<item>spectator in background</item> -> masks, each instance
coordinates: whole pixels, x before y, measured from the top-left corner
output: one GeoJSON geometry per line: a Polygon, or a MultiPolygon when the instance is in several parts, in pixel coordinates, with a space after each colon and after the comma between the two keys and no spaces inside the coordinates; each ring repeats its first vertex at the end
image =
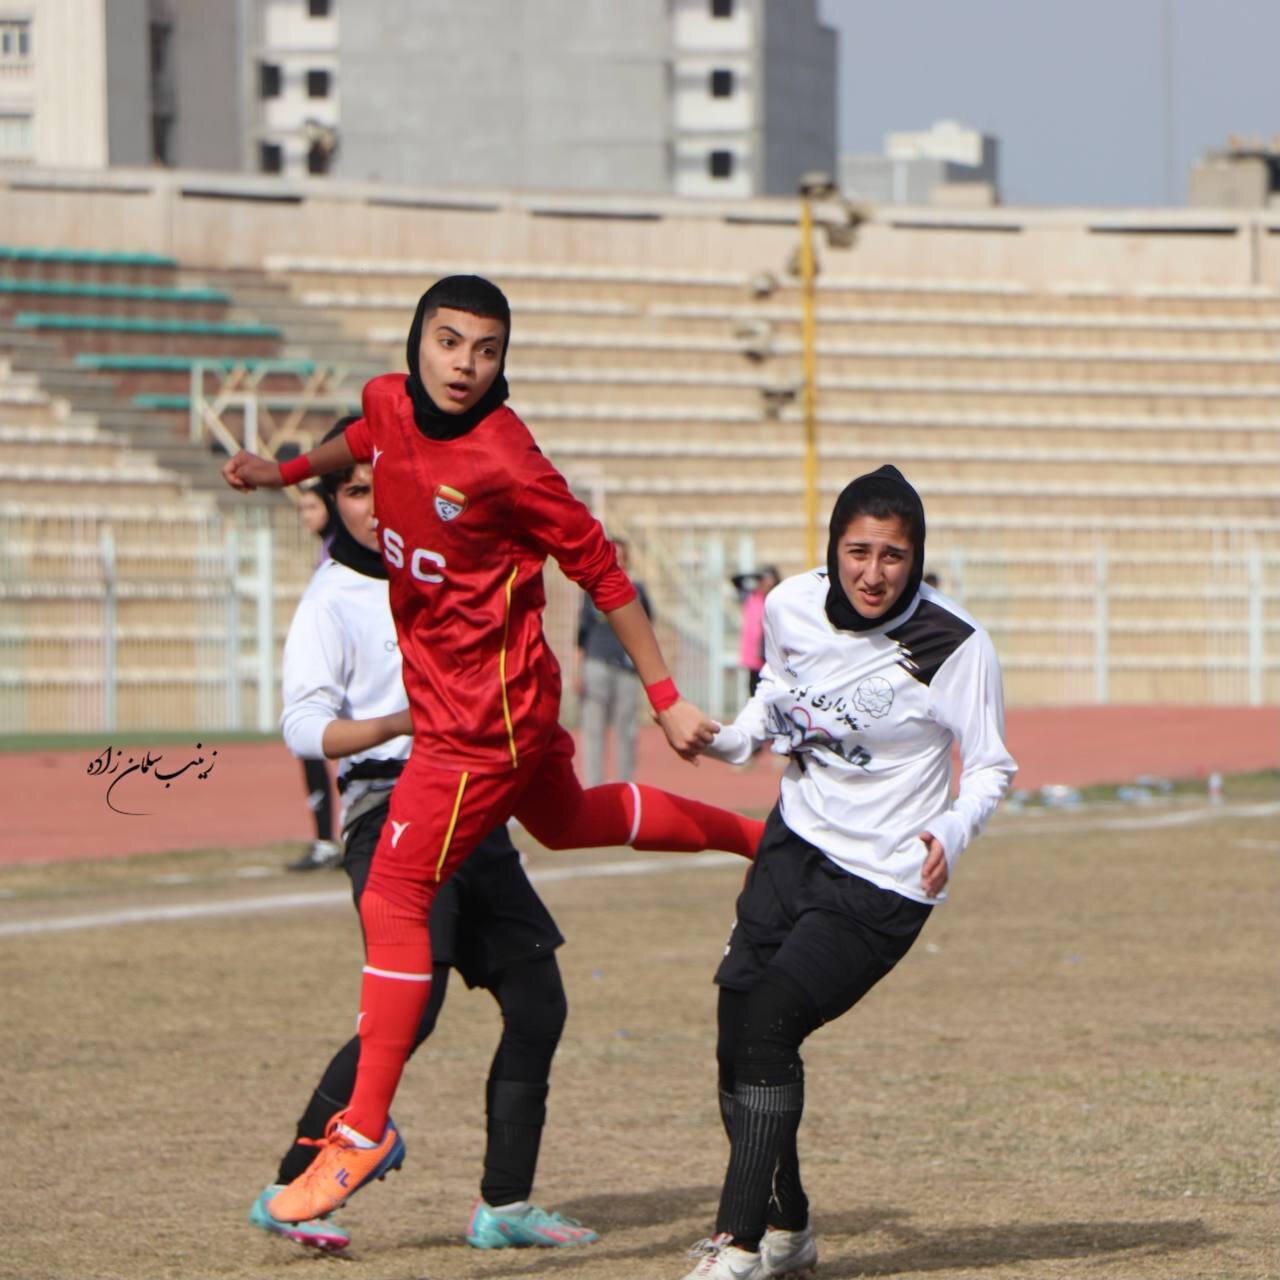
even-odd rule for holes
{"type": "Polygon", "coordinates": [[[297,506],[300,521],[304,529],[320,539],[322,544],[317,560],[317,566],[328,558],[328,547],[333,535],[332,518],[317,483],[300,490],[298,497],[297,506]]]}
{"type": "MultiPolygon", "coordinates": [[[[340,867],[342,859],[341,849],[333,837],[332,793],[328,766],[323,758],[302,758],[302,764],[307,801],[315,826],[315,837],[299,859],[286,865],[288,870],[305,871],[340,867]]],[[[321,545],[316,561],[317,567],[329,559],[329,547],[335,532],[332,514],[317,483],[300,490],[297,503],[299,518],[304,529],[321,540],[321,545]]]]}
{"type": "Polygon", "coordinates": [[[766,597],[780,581],[777,569],[772,566],[766,566],[753,573],[736,575],[732,580],[742,599],[742,616],[739,663],[748,673],[749,695],[754,695],[764,663],[764,606],[766,597]]]}
{"type": "MultiPolygon", "coordinates": [[[[616,781],[630,781],[634,773],[639,685],[633,664],[605,618],[585,593],[579,619],[577,641],[580,657],[578,688],[581,706],[585,784],[590,788],[603,783],[606,737],[610,724],[614,730],[616,781]]],[[[621,570],[628,570],[628,547],[625,539],[611,538],[621,570]]],[[[652,620],[652,609],[643,583],[632,579],[645,612],[652,620]]]]}

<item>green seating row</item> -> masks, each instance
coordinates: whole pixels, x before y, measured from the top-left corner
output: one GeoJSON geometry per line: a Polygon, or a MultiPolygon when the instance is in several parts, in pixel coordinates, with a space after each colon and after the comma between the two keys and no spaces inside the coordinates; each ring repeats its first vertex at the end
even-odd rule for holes
{"type": "Polygon", "coordinates": [[[17,312],[13,323],[20,328],[51,330],[86,330],[164,334],[279,338],[284,335],[278,327],[251,323],[209,322],[142,318],[30,312],[17,312]]]}
{"type": "MultiPolygon", "coordinates": [[[[189,395],[174,393],[139,393],[132,398],[133,407],[140,409],[189,411],[191,406],[189,395]]],[[[338,405],[359,411],[361,402],[359,389],[347,395],[333,395],[308,400],[309,406],[317,411],[328,411],[338,405]]],[[[299,407],[303,402],[300,396],[283,394],[274,396],[268,394],[257,397],[259,404],[270,411],[286,411],[299,407]]]]}
{"type": "Polygon", "coordinates": [[[0,245],[0,261],[41,262],[109,266],[150,267],[177,268],[176,260],[166,256],[143,252],[114,252],[71,249],[53,249],[0,245]]]}
{"type": "Polygon", "coordinates": [[[86,297],[107,299],[181,303],[212,303],[229,304],[232,298],[225,292],[210,288],[168,288],[156,286],[110,284],[13,278],[0,276],[0,294],[24,294],[65,297],[86,297]]]}
{"type": "Polygon", "coordinates": [[[241,366],[253,372],[293,374],[303,377],[310,376],[318,368],[313,360],[279,360],[267,358],[243,357],[133,354],[129,353],[80,353],[75,356],[75,364],[80,367],[105,372],[188,372],[195,363],[202,363],[209,371],[225,373],[241,366]]]}

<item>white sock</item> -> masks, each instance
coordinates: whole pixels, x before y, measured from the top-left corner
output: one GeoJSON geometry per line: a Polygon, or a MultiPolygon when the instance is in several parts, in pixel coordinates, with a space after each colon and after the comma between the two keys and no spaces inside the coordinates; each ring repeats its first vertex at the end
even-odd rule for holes
{"type": "Polygon", "coordinates": [[[358,1149],[372,1149],[379,1144],[367,1138],[344,1123],[339,1123],[336,1130],[350,1140],[358,1149]]]}
{"type": "Polygon", "coordinates": [[[521,1214],[528,1211],[531,1206],[528,1202],[523,1200],[500,1206],[489,1206],[493,1211],[499,1213],[514,1214],[521,1214]]]}

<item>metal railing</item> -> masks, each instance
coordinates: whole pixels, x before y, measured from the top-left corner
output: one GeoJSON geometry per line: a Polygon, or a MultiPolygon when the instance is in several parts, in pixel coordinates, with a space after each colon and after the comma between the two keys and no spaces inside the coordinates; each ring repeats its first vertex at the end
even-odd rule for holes
{"type": "MultiPolygon", "coordinates": [[[[213,510],[139,513],[126,508],[0,506],[0,733],[183,729],[275,731],[279,712],[280,651],[294,608],[315,564],[316,543],[284,503],[221,514],[213,510]]],[[[1272,705],[1280,702],[1280,551],[1257,543],[1246,531],[1225,530],[1196,558],[1087,541],[1078,550],[1036,553],[950,546],[936,562],[943,588],[991,632],[1002,659],[1009,705],[1133,704],[1272,705]]],[[[754,565],[751,538],[630,530],[632,569],[650,591],[660,638],[682,691],[716,718],[732,717],[746,699],[745,674],[738,669],[739,608],[730,576],[754,565]]],[[[548,564],[545,629],[566,673],[563,713],[570,724],[577,716],[572,687],[580,590],[548,564]]]]}
{"type": "Polygon", "coordinates": [[[273,455],[285,444],[293,444],[306,451],[315,445],[314,432],[305,426],[310,415],[326,415],[331,419],[350,412],[359,412],[362,387],[372,371],[345,365],[262,358],[231,362],[195,360],[191,365],[189,399],[189,438],[197,444],[209,436],[231,455],[242,446],[254,453],[273,455]],[[268,377],[297,381],[298,386],[273,393],[262,386],[268,377]],[[239,439],[226,420],[229,409],[238,411],[243,417],[242,434],[239,439]]]}

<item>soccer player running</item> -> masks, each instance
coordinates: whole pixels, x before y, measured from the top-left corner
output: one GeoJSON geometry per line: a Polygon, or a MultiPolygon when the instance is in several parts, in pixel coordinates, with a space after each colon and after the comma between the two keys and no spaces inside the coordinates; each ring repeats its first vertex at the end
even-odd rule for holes
{"type": "MultiPolygon", "coordinates": [[[[530,1245],[567,1246],[594,1242],[597,1233],[529,1202],[545,1116],[550,1067],[567,1015],[567,1000],[554,952],[564,939],[532,886],[504,826],[500,825],[479,843],[467,862],[440,889],[430,915],[432,991],[414,1040],[414,1049],[431,1035],[446,993],[450,968],[456,968],[470,987],[483,986],[498,1002],[504,1029],[486,1082],[487,1137],[482,1184],[467,1230],[468,1243],[484,1248],[530,1245]]],[[[388,597],[387,571],[379,552],[370,466],[362,464],[326,475],[321,482],[332,558],[320,564],[294,614],[284,649],[282,724],[287,745],[297,754],[338,757],[346,869],[358,909],[393,787],[411,751],[410,720],[388,597]]],[[[350,1234],[329,1217],[293,1224],[274,1219],[266,1206],[282,1188],[309,1167],[330,1119],[348,1103],[354,1085],[360,1041],[354,1036],[331,1059],[297,1124],[297,1138],[283,1158],[275,1182],[265,1188],[250,1210],[249,1222],[269,1232],[328,1252],[346,1247],[350,1234]]],[[[357,419],[347,418],[324,437],[331,440],[357,419]]]]}
{"type": "Polygon", "coordinates": [[[552,848],[628,845],[638,849],[721,849],[752,857],[762,824],[636,783],[613,783],[583,791],[572,769],[573,741],[558,723],[561,672],[542,632],[543,563],[550,554],[609,619],[634,664],[670,746],[690,761],[712,740],[716,726],[677,692],[647,616],[600,525],[539,450],[522,421],[504,403],[508,395],[503,370],[510,328],[510,306],[499,288],[478,276],[451,276],[435,283],[419,301],[406,346],[409,375],[384,375],[365,385],[362,420],[310,454],[281,465],[241,451],[222,470],[232,488],[276,487],[364,461],[375,475],[379,529],[414,730],[412,754],[395,788],[360,906],[366,946],[360,1006],[360,1058],[351,1104],[329,1125],[317,1160],[265,1206],[277,1221],[304,1222],[333,1210],[368,1181],[399,1165],[404,1144],[387,1114],[432,985],[426,918],[439,887],[497,824],[514,815],[538,841],[552,848]]]}
{"type": "Polygon", "coordinates": [[[848,1011],[904,956],[945,891],[957,858],[987,822],[1017,767],[1003,744],[1002,674],[988,634],[956,604],[922,583],[926,514],[917,492],[894,467],[888,466],[852,481],[839,496],[830,519],[827,566],[783,581],[768,597],[765,608],[765,665],[757,690],[736,720],[717,734],[707,753],[740,764],[765,743],[791,759],[737,907],[737,918],[719,971],[718,1044],[720,1107],[731,1150],[713,1238],[694,1248],[702,1258],[684,1280],[751,1280],[809,1272],[818,1260],[795,1147],[804,1093],[800,1045],[812,1031],[848,1011]],[[950,797],[952,745],[958,746],[962,770],[957,797],[950,797]]]}

